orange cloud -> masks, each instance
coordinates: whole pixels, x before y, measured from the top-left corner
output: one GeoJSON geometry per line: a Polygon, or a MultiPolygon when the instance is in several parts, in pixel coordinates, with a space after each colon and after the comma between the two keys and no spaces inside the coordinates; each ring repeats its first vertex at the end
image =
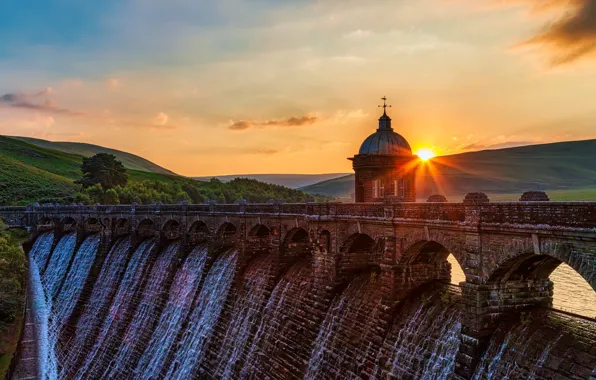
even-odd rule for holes
{"type": "Polygon", "coordinates": [[[319,119],[318,117],[310,115],[305,115],[300,117],[292,117],[284,119],[278,120],[259,121],[255,121],[243,120],[236,122],[229,126],[230,130],[238,131],[253,128],[277,127],[282,126],[294,127],[295,126],[310,125],[316,123],[319,119]]]}

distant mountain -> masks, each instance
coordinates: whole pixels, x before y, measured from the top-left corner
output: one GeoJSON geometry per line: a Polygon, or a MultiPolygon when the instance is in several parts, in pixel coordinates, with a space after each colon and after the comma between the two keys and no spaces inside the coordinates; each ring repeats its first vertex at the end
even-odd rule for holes
{"type": "MultiPolygon", "coordinates": [[[[596,188],[596,140],[584,140],[536,145],[465,153],[434,158],[429,164],[423,166],[424,172],[418,177],[417,186],[418,197],[424,199],[432,194],[441,193],[449,197],[460,196],[470,192],[479,191],[492,194],[519,193],[530,190],[573,190],[589,188],[596,188]]],[[[349,197],[354,190],[354,176],[350,175],[299,188],[305,192],[324,194],[339,197],[349,197]]]]}
{"type": "Polygon", "coordinates": [[[37,146],[43,148],[55,150],[66,153],[74,154],[86,157],[90,157],[98,153],[106,153],[113,154],[126,168],[131,169],[170,175],[175,175],[177,174],[156,164],[148,160],[133,154],[100,146],[85,143],[69,142],[54,142],[40,139],[25,137],[11,137],[37,146]]]}
{"type": "MultiPolygon", "coordinates": [[[[291,188],[298,188],[307,186],[332,179],[349,175],[349,173],[331,173],[327,174],[241,174],[235,175],[213,176],[216,178],[224,182],[232,180],[236,178],[243,178],[254,179],[262,182],[284,186],[291,188]]],[[[203,181],[209,180],[214,177],[196,177],[194,178],[203,181]]]]}

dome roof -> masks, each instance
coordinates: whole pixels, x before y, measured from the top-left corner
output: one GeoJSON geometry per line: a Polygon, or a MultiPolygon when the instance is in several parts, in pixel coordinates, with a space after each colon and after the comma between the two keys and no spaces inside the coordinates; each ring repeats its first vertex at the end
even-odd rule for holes
{"type": "Polygon", "coordinates": [[[412,156],[412,151],[410,146],[406,139],[394,131],[391,126],[391,119],[384,113],[379,120],[379,127],[376,132],[367,137],[362,144],[359,151],[359,154],[364,155],[381,155],[404,156],[412,156]]]}

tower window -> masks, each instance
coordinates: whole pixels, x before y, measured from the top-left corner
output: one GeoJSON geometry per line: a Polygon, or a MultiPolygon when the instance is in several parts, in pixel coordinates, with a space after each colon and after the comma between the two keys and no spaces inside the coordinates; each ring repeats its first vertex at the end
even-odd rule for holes
{"type": "Polygon", "coordinates": [[[398,197],[404,198],[405,196],[405,180],[403,179],[397,179],[399,180],[394,180],[394,195],[398,197]]]}
{"type": "Polygon", "coordinates": [[[376,179],[374,180],[373,181],[373,198],[383,198],[384,196],[384,180],[382,179],[376,179]]]}

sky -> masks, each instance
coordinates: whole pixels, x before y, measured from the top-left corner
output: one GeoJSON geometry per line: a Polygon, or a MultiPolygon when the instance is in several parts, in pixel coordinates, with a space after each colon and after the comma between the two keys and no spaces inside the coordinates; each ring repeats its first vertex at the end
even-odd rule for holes
{"type": "Polygon", "coordinates": [[[345,158],[355,155],[361,142],[377,128],[382,96],[387,96],[394,129],[408,140],[414,149],[429,148],[442,155],[474,150],[559,141],[596,138],[596,0],[113,0],[91,1],[63,0],[1,0],[0,5],[0,134],[36,137],[56,141],[86,142],[135,153],[182,175],[203,176],[248,173],[308,173],[351,172],[351,162],[345,158]]]}

